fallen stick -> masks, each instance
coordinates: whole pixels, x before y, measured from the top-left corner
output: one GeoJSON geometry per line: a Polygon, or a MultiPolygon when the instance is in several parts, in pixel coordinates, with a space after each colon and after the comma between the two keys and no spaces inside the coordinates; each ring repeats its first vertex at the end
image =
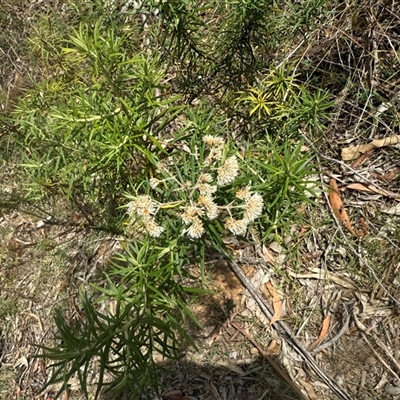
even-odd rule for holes
{"type": "MultiPolygon", "coordinates": [[[[311,355],[291,332],[290,328],[282,321],[277,321],[272,326],[281,336],[301,357],[306,363],[315,373],[331,390],[340,400],[352,400],[350,396],[341,388],[328,376],[325,373],[317,364],[311,355]]],[[[271,321],[273,313],[269,306],[264,301],[247,278],[236,262],[226,253],[224,255],[231,268],[243,285],[249,292],[252,296],[268,319],[271,321]]]]}

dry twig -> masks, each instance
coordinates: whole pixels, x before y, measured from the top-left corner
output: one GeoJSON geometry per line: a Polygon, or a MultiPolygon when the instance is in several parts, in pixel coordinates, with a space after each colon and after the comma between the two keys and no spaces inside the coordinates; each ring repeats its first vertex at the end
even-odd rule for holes
{"type": "MultiPolygon", "coordinates": [[[[319,367],[311,355],[291,332],[288,326],[282,321],[277,321],[273,326],[284,340],[285,340],[315,373],[332,391],[340,400],[351,400],[351,397],[319,367]]],[[[270,321],[273,317],[273,313],[269,306],[266,304],[242,271],[237,263],[231,259],[228,254],[224,254],[231,268],[243,285],[248,290],[263,312],[270,321]]]]}
{"type": "Polygon", "coordinates": [[[276,371],[290,386],[300,397],[300,398],[304,400],[308,400],[290,378],[284,371],[258,344],[254,339],[235,322],[230,322],[230,324],[244,335],[257,349],[260,353],[271,365],[276,371]]]}

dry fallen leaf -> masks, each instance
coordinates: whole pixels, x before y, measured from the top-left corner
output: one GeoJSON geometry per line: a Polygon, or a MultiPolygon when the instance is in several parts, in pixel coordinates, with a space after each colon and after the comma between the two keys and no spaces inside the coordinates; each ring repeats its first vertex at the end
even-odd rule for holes
{"type": "Polygon", "coordinates": [[[265,285],[273,299],[273,304],[274,314],[270,322],[270,326],[271,325],[278,321],[280,318],[282,314],[282,307],[283,303],[282,299],[280,295],[276,290],[270,281],[267,281],[265,285]]]}
{"type": "Polygon", "coordinates": [[[360,156],[351,163],[351,167],[355,169],[356,168],[361,164],[371,155],[373,151],[371,150],[372,151],[368,151],[360,156]]]}
{"type": "Polygon", "coordinates": [[[295,271],[288,270],[289,275],[294,278],[299,279],[314,279],[332,281],[341,286],[352,290],[356,290],[356,287],[349,281],[347,281],[345,277],[338,276],[333,273],[328,274],[325,269],[317,268],[312,268],[310,273],[300,274],[293,272],[295,271]]]}
{"type": "Polygon", "coordinates": [[[328,313],[323,322],[321,330],[317,340],[312,343],[309,347],[309,350],[311,350],[315,348],[320,343],[324,340],[327,335],[329,328],[331,316],[328,313]]]}
{"type": "Polygon", "coordinates": [[[357,235],[352,226],[348,215],[345,209],[339,193],[339,190],[335,179],[331,178],[330,185],[332,189],[329,193],[329,199],[332,210],[337,219],[342,222],[345,226],[352,234],[357,235]]]}
{"type": "Polygon", "coordinates": [[[360,237],[365,236],[368,232],[368,224],[365,218],[361,217],[360,220],[360,228],[357,232],[357,235],[360,237]]]}
{"type": "Polygon", "coordinates": [[[15,362],[14,367],[24,366],[26,368],[30,367],[29,366],[28,361],[26,357],[22,355],[19,359],[15,362]]]}
{"type": "Polygon", "coordinates": [[[304,380],[299,378],[298,381],[304,388],[305,389],[310,400],[320,400],[320,399],[314,390],[313,386],[311,384],[304,380]]]}
{"type": "Polygon", "coordinates": [[[273,339],[270,343],[267,348],[267,352],[269,355],[276,356],[280,353],[281,349],[281,345],[277,340],[273,339]]]}
{"type": "Polygon", "coordinates": [[[374,178],[384,183],[387,183],[395,179],[399,176],[400,171],[400,167],[395,167],[393,168],[387,172],[382,174],[374,171],[369,171],[369,174],[374,178]]]}
{"type": "Polygon", "coordinates": [[[227,361],[223,361],[225,362],[217,362],[214,364],[218,367],[220,367],[225,368],[230,370],[238,375],[244,376],[245,374],[244,370],[238,366],[234,364],[227,361]]]}
{"type": "Polygon", "coordinates": [[[362,184],[358,183],[354,183],[346,186],[346,188],[361,191],[376,193],[380,195],[392,198],[396,200],[396,201],[400,201],[400,195],[397,194],[389,190],[383,190],[379,189],[373,185],[370,185],[366,186],[362,184]]]}
{"type": "Polygon", "coordinates": [[[385,146],[394,145],[400,142],[400,135],[394,135],[381,139],[376,139],[371,142],[367,144],[360,145],[343,148],[341,155],[343,160],[347,161],[356,159],[366,152],[385,146]]]}
{"type": "Polygon", "coordinates": [[[262,247],[262,254],[266,262],[272,265],[275,265],[275,257],[271,251],[263,244],[262,247]]]}
{"type": "Polygon", "coordinates": [[[278,254],[281,254],[283,252],[283,248],[282,245],[275,241],[269,244],[269,248],[273,251],[278,254]]]}
{"type": "Polygon", "coordinates": [[[373,191],[364,185],[360,183],[353,183],[346,186],[347,189],[351,189],[361,191],[371,192],[373,191]]]}
{"type": "Polygon", "coordinates": [[[298,233],[298,237],[300,238],[309,231],[309,227],[307,226],[302,226],[301,225],[300,230],[298,233]]]}
{"type": "Polygon", "coordinates": [[[398,204],[395,206],[390,208],[382,209],[382,212],[387,213],[385,214],[400,215],[400,204],[398,204]]]}
{"type": "Polygon", "coordinates": [[[395,396],[400,395],[400,386],[399,382],[395,382],[394,385],[389,384],[386,384],[385,388],[385,392],[391,395],[395,396]]]}

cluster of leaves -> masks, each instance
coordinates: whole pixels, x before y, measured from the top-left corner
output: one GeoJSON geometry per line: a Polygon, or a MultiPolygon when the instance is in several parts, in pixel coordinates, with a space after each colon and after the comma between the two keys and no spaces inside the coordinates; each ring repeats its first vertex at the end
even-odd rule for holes
{"type": "Polygon", "coordinates": [[[113,30],[103,30],[101,21],[97,21],[94,27],[81,24],[69,41],[68,46],[61,49],[63,68],[73,72],[47,79],[21,101],[14,113],[21,135],[22,146],[27,150],[23,165],[34,183],[32,196],[40,196],[44,191],[52,193],[61,192],[73,201],[99,206],[98,210],[92,210],[91,214],[97,216],[103,207],[111,202],[115,202],[129,186],[134,186],[144,178],[149,165],[154,165],[157,154],[164,152],[157,138],[182,108],[174,98],[160,99],[158,92],[164,69],[156,56],[150,57],[141,53],[129,54],[126,44],[130,41],[130,34],[117,38],[113,30]],[[38,188],[42,188],[41,193],[37,193],[38,188]]]}
{"type": "Polygon", "coordinates": [[[131,398],[137,398],[151,390],[157,391],[157,376],[158,368],[153,357],[156,353],[167,359],[175,359],[181,356],[182,343],[191,344],[190,338],[182,327],[181,320],[191,315],[184,301],[184,296],[198,294],[205,291],[191,287],[185,287],[177,282],[176,274],[182,278],[186,275],[180,251],[176,251],[176,242],[170,244],[168,248],[156,246],[148,241],[127,243],[123,253],[114,260],[114,265],[107,278],[107,287],[93,286],[99,295],[95,300],[88,298],[87,293],[81,292],[82,319],[68,323],[59,311],[56,315],[55,319],[62,342],[62,347],[43,348],[44,353],[40,356],[53,360],[54,372],[47,385],[59,382],[63,383],[58,394],[68,387],[68,380],[76,374],[79,380],[84,394],[88,399],[90,386],[93,379],[91,373],[95,361],[99,367],[99,376],[94,379],[96,386],[96,398],[104,387],[116,398],[121,395],[131,398]],[[99,303],[106,304],[104,313],[98,310],[99,303]]]}
{"type": "MultiPolygon", "coordinates": [[[[42,356],[53,360],[55,369],[49,384],[62,380],[65,389],[71,376],[77,374],[84,392],[88,396],[88,373],[94,361],[98,362],[100,374],[97,383],[96,396],[106,387],[115,394],[124,393],[133,397],[157,386],[157,366],[153,358],[156,353],[168,358],[178,357],[182,349],[178,342],[191,343],[180,324],[186,315],[192,317],[183,299],[197,296],[202,291],[182,284],[188,275],[184,267],[194,261],[204,266],[206,250],[215,249],[226,255],[223,239],[228,234],[245,236],[249,227],[259,228],[263,239],[273,233],[277,237],[289,228],[301,203],[309,202],[307,177],[313,172],[310,157],[301,153],[302,144],[297,137],[300,124],[313,132],[322,130],[331,104],[325,92],[312,92],[297,82],[292,68],[284,65],[276,69],[266,64],[276,49],[274,40],[266,47],[263,37],[278,38],[278,29],[285,21],[269,1],[235,1],[223,6],[218,2],[206,5],[194,0],[164,2],[149,0],[136,5],[95,2],[69,2],[67,8],[73,16],[66,25],[59,21],[55,27],[46,20],[41,22],[30,42],[32,51],[48,68],[45,78],[22,98],[11,115],[18,133],[13,139],[21,148],[21,166],[26,173],[27,197],[36,201],[63,197],[86,211],[89,224],[122,235],[124,251],[108,272],[106,283],[82,294],[83,319],[70,324],[65,323],[61,313],[56,316],[61,342],[53,348],[45,348],[42,356]],[[244,113],[253,135],[259,138],[256,147],[240,148],[233,143],[232,124],[219,110],[220,103],[205,100],[192,107],[189,101],[208,90],[236,101],[230,107],[244,113]],[[266,72],[263,80],[237,99],[237,89],[254,80],[258,69],[266,72]],[[207,21],[219,14],[218,24],[207,32],[207,21]],[[99,312],[99,303],[113,304],[112,311],[99,312]],[[162,216],[163,225],[156,225],[156,213],[162,216]],[[204,74],[196,85],[199,73],[204,74]],[[188,79],[182,78],[189,69],[188,79]],[[174,79],[184,86],[173,84],[174,79]],[[210,76],[211,83],[203,83],[210,76]]],[[[301,17],[298,28],[309,19],[301,17]]]]}
{"type": "Polygon", "coordinates": [[[291,66],[281,65],[279,68],[273,67],[256,87],[251,87],[246,91],[240,99],[250,107],[250,115],[256,114],[261,124],[262,129],[265,129],[275,135],[284,133],[287,135],[296,134],[300,128],[312,134],[321,133],[326,129],[325,123],[329,120],[329,110],[331,110],[334,103],[330,98],[329,94],[321,90],[312,93],[303,85],[296,81],[296,77],[291,66]]]}

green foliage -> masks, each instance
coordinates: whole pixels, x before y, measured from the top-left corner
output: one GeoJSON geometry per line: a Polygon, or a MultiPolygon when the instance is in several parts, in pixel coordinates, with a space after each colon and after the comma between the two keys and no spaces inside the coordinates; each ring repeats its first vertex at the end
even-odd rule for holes
{"type": "Polygon", "coordinates": [[[301,96],[296,100],[297,106],[295,117],[296,119],[305,130],[311,133],[322,133],[326,128],[325,123],[330,120],[330,111],[334,104],[334,100],[330,100],[331,96],[326,92],[318,90],[314,93],[312,93],[304,87],[301,87],[301,96]]]}
{"type": "Polygon", "coordinates": [[[158,2],[151,1],[147,2],[151,10],[156,10],[160,16],[160,20],[158,24],[159,29],[163,25],[163,34],[161,38],[161,42],[166,52],[170,54],[171,58],[182,61],[189,59],[194,55],[202,56],[203,52],[201,49],[201,29],[204,25],[204,21],[199,16],[210,8],[206,5],[200,5],[198,1],[190,0],[175,0],[166,2],[158,2]]]}
{"type": "Polygon", "coordinates": [[[272,67],[263,80],[255,87],[248,88],[247,92],[243,92],[239,100],[248,106],[250,116],[256,114],[260,123],[258,124],[260,133],[264,128],[272,135],[281,135],[284,131],[286,135],[297,136],[299,128],[305,129],[311,133],[322,133],[326,128],[324,123],[330,119],[329,113],[334,103],[330,98],[329,94],[321,90],[311,91],[306,87],[298,82],[291,66],[282,65],[278,68],[272,67]]]}
{"type": "Polygon", "coordinates": [[[307,0],[301,3],[301,4],[296,1],[285,1],[286,9],[286,13],[287,23],[283,25],[287,30],[287,35],[294,35],[298,33],[305,35],[313,31],[316,25],[316,21],[324,15],[328,14],[331,2],[327,0],[307,0]]]}
{"type": "Polygon", "coordinates": [[[18,309],[16,304],[12,301],[5,300],[1,302],[0,303],[0,318],[2,321],[6,321],[7,317],[14,315],[18,312],[18,309]]]}
{"type": "Polygon", "coordinates": [[[240,100],[250,105],[250,117],[256,112],[259,120],[266,117],[269,119],[281,120],[288,115],[292,108],[294,102],[298,97],[297,93],[299,86],[295,79],[292,68],[283,65],[278,68],[272,67],[268,74],[260,83],[259,87],[255,88],[250,87],[243,95],[240,100]]]}
{"type": "Polygon", "coordinates": [[[35,185],[33,196],[40,196],[46,193],[63,193],[70,199],[96,208],[92,212],[95,216],[105,204],[116,201],[129,186],[134,186],[144,178],[150,165],[154,164],[158,153],[164,153],[158,138],[183,107],[177,104],[177,98],[159,98],[163,69],[158,58],[139,53],[130,55],[125,44],[131,39],[129,35],[117,37],[112,29],[103,33],[101,20],[93,27],[81,24],[71,37],[68,46],[62,49],[63,64],[66,70],[74,72],[47,79],[18,104],[13,116],[17,120],[22,144],[26,150],[25,159],[22,163],[35,185]]]}
{"type": "Polygon", "coordinates": [[[306,9],[291,2],[280,4],[270,0],[251,1],[205,2],[193,0],[163,2],[152,0],[142,1],[140,10],[146,13],[146,21],[155,22],[148,27],[152,34],[152,38],[160,47],[163,59],[173,68],[176,84],[180,91],[187,95],[190,101],[196,98],[213,95],[218,96],[224,105],[224,95],[229,94],[229,90],[241,90],[247,85],[253,85],[260,71],[274,63],[275,54],[290,48],[297,32],[306,34],[312,25],[326,12],[326,0],[310,0],[306,9]],[[155,12],[158,18],[153,18],[155,12]]]}
{"type": "Polygon", "coordinates": [[[220,63],[220,68],[227,74],[230,79],[230,84],[236,85],[238,80],[242,74],[251,82],[258,68],[265,64],[267,58],[274,49],[276,42],[276,25],[277,20],[274,18],[273,3],[269,0],[262,0],[257,2],[251,1],[232,1],[228,3],[228,13],[221,31],[224,32],[222,41],[216,44],[218,51],[222,56],[220,63]],[[258,53],[255,52],[254,48],[258,48],[258,53]]]}
{"type": "Polygon", "coordinates": [[[116,259],[107,279],[106,287],[94,286],[95,294],[89,298],[87,293],[81,293],[82,318],[68,323],[59,311],[56,315],[55,320],[58,328],[61,345],[52,348],[43,347],[44,353],[37,357],[45,357],[53,361],[54,373],[46,386],[59,382],[63,383],[58,394],[67,388],[69,379],[76,373],[85,396],[89,397],[91,381],[91,369],[97,364],[98,378],[95,382],[95,398],[99,396],[103,388],[112,394],[114,398],[137,398],[141,395],[148,395],[151,388],[158,391],[156,356],[171,359],[180,357],[185,345],[193,344],[181,325],[182,318],[188,315],[192,316],[185,304],[184,296],[188,293],[192,296],[205,291],[194,288],[187,288],[181,284],[181,279],[186,275],[183,266],[186,259],[183,248],[178,251],[173,244],[166,248],[161,248],[155,242],[146,241],[142,242],[127,243],[122,254],[116,259]],[[103,304],[105,311],[99,311],[99,304],[103,304]]]}
{"type": "Polygon", "coordinates": [[[261,222],[263,230],[263,241],[273,233],[275,240],[280,240],[286,234],[291,234],[291,229],[295,221],[301,221],[304,217],[300,210],[308,204],[312,204],[316,196],[315,183],[312,178],[316,173],[316,168],[310,155],[302,152],[303,144],[301,140],[296,144],[289,138],[282,139],[267,137],[266,142],[258,142],[254,149],[246,157],[248,161],[248,168],[257,172],[253,185],[254,189],[262,193],[268,210],[261,222]]]}
{"type": "MultiPolygon", "coordinates": [[[[70,378],[78,378],[84,397],[101,397],[106,390],[116,398],[151,398],[162,390],[158,381],[159,359],[178,359],[193,342],[185,329],[187,320],[196,322],[189,305],[205,292],[201,289],[209,255],[231,257],[225,245],[233,234],[238,241],[298,243],[299,226],[309,225],[308,213],[316,198],[315,176],[319,168],[301,136],[320,142],[328,125],[336,139],[344,132],[356,132],[361,143],[390,129],[395,132],[400,123],[395,85],[398,81],[396,15],[381,2],[377,2],[374,30],[378,40],[379,67],[368,40],[359,40],[369,23],[368,4],[344,4],[320,0],[258,0],[170,0],[66,0],[51,8],[29,6],[29,19],[17,0],[10,0],[0,5],[1,88],[0,93],[2,175],[0,210],[3,214],[27,205],[39,220],[52,213],[51,224],[85,215],[83,226],[92,240],[92,228],[119,239],[120,253],[111,255],[110,265],[87,286],[80,284],[80,314],[59,310],[54,317],[59,331],[54,343],[42,348],[40,356],[53,362],[48,384],[61,383],[59,394],[68,387],[70,378]],[[285,240],[293,234],[296,240],[285,240]]],[[[363,266],[351,247],[333,250],[333,256],[350,248],[346,268],[367,285],[376,278],[374,270],[384,277],[376,253],[388,252],[400,234],[393,221],[372,213],[375,223],[370,232],[385,228],[391,235],[390,246],[383,240],[364,239],[364,254],[377,268],[363,266]]],[[[7,299],[0,306],[0,317],[8,321],[19,309],[7,299]]],[[[34,248],[45,253],[59,242],[48,236],[34,248]]],[[[296,320],[304,308],[301,290],[294,290],[298,304],[296,320]]],[[[62,261],[71,256],[68,249],[56,254],[62,261]]],[[[52,265],[70,266],[52,255],[52,265]]],[[[276,271],[288,279],[277,263],[276,271]]],[[[83,252],[90,251],[92,244],[84,245],[83,252]]],[[[301,254],[301,267],[308,255],[301,254]]],[[[7,266],[15,262],[8,256],[7,266]]]]}

